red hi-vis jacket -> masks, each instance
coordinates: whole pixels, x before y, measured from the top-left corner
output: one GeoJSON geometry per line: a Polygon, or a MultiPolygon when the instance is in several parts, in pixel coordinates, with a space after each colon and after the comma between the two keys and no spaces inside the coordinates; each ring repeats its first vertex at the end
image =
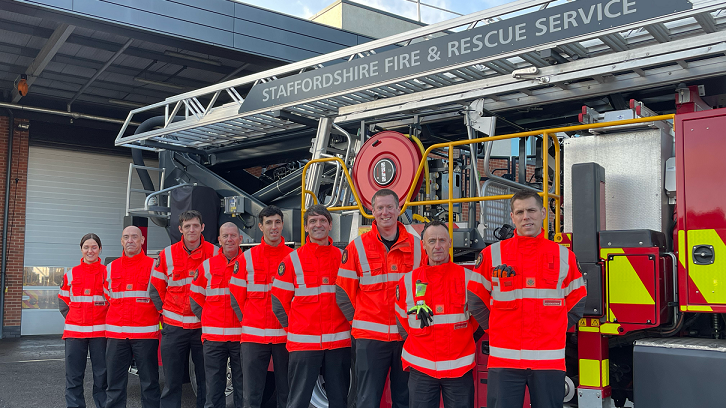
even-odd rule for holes
{"type": "Polygon", "coordinates": [[[401,341],[394,310],[395,296],[395,287],[403,275],[422,265],[422,245],[420,239],[407,232],[402,223],[398,222],[399,238],[389,251],[380,239],[375,220],[372,229],[353,240],[347,247],[344,253],[337,280],[337,302],[347,319],[352,322],[352,336],[357,339],[368,339],[384,341],[401,341]]]}
{"type": "Polygon", "coordinates": [[[402,361],[404,370],[411,367],[425,374],[438,379],[445,378],[459,378],[475,367],[475,348],[474,333],[478,325],[468,311],[466,288],[472,272],[451,262],[436,266],[424,266],[405,274],[398,284],[397,292],[396,310],[397,318],[406,338],[403,348],[402,361]],[[424,301],[433,311],[433,324],[422,329],[416,315],[406,315],[408,311],[419,301],[424,301]],[[416,282],[428,284],[422,297],[416,294],[416,282]]]}
{"type": "Polygon", "coordinates": [[[586,293],[585,283],[578,268],[575,256],[570,250],[544,238],[544,231],[536,237],[523,237],[515,234],[513,238],[493,244],[482,251],[477,259],[475,271],[469,284],[469,309],[483,328],[488,329],[490,349],[489,368],[541,369],[565,370],[565,355],[566,333],[568,326],[568,311],[570,322],[576,322],[582,315],[586,293]],[[513,267],[517,275],[509,277],[492,277],[493,268],[502,264],[513,267]]]}
{"type": "Polygon", "coordinates": [[[240,260],[242,252],[238,250],[238,255],[229,261],[221,249],[217,255],[203,262],[197,272],[190,289],[190,301],[193,312],[201,318],[202,330],[202,342],[207,340],[221,342],[231,341],[239,342],[242,331],[239,322],[232,309],[230,302],[230,294],[229,285],[230,277],[241,271],[240,260]]]}
{"type": "Polygon", "coordinates": [[[201,263],[215,254],[215,246],[202,239],[201,245],[196,249],[190,252],[185,248],[184,239],[168,247],[159,255],[151,277],[151,297],[158,310],[163,312],[164,323],[188,329],[194,329],[201,328],[201,323],[198,317],[193,314],[190,305],[189,289],[195,273],[201,263]]]}
{"type": "Polygon", "coordinates": [[[232,307],[241,323],[242,329],[241,342],[248,342],[266,344],[278,344],[286,342],[287,334],[272,311],[271,288],[281,262],[293,249],[285,245],[284,240],[274,247],[267,244],[263,239],[261,244],[248,250],[240,258],[240,272],[232,276],[230,280],[230,287],[232,307]]]}
{"type": "Polygon", "coordinates": [[[124,253],[121,258],[116,259],[107,266],[107,276],[104,288],[105,294],[110,304],[106,322],[106,337],[120,339],[158,339],[160,315],[150,298],[150,277],[154,261],[142,252],[130,258],[124,253]]]}
{"type": "Polygon", "coordinates": [[[308,237],[306,244],[286,256],[278,269],[278,275],[272,286],[272,306],[275,314],[283,327],[287,327],[287,351],[325,350],[351,346],[349,323],[336,304],[335,295],[335,282],[341,258],[341,251],[333,245],[330,237],[328,245],[323,246],[310,242],[308,237]]]}
{"type": "Polygon", "coordinates": [[[98,260],[92,264],[87,264],[82,259],[80,264],[65,273],[59,294],[59,309],[66,319],[62,338],[83,338],[104,337],[106,317],[108,305],[103,295],[103,287],[106,277],[106,267],[98,260]]]}

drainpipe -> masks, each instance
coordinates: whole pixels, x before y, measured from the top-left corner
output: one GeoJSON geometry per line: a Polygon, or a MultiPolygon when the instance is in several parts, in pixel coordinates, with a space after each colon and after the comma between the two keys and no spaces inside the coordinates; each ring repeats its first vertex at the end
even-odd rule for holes
{"type": "Polygon", "coordinates": [[[3,336],[4,320],[6,275],[7,259],[6,255],[7,251],[8,231],[9,205],[10,184],[11,180],[12,159],[14,132],[14,116],[13,111],[7,108],[9,120],[9,133],[7,159],[7,164],[5,186],[5,195],[3,215],[2,247],[0,255],[2,259],[0,267],[0,340],[3,336]]]}

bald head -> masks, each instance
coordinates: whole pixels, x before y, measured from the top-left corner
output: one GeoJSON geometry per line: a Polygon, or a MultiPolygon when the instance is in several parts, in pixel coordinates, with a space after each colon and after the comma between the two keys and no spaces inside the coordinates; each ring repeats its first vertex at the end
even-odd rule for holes
{"type": "Polygon", "coordinates": [[[122,235],[121,242],[124,249],[124,255],[128,257],[132,257],[137,255],[142,251],[142,247],[145,241],[141,231],[138,227],[134,226],[128,226],[123,230],[122,235]]]}

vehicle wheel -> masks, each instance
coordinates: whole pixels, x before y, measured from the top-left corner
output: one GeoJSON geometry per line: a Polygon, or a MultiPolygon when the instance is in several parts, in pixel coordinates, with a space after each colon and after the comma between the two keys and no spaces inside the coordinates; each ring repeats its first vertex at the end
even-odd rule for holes
{"type": "MultiPolygon", "coordinates": [[[[325,389],[325,382],[323,377],[319,376],[314,388],[310,403],[310,408],[328,408],[328,401],[325,389]]],[[[347,408],[355,408],[356,390],[355,382],[353,370],[351,370],[351,382],[349,388],[347,408]]]]}

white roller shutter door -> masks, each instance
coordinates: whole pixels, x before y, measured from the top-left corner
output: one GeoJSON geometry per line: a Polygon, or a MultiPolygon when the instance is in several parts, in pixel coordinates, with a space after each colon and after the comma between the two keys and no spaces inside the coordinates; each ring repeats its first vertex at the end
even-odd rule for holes
{"type": "MultiPolygon", "coordinates": [[[[56,284],[57,278],[43,274],[56,275],[64,268],[72,267],[78,264],[81,258],[79,243],[84,234],[92,232],[99,236],[103,245],[101,258],[121,256],[122,248],[120,240],[125,212],[126,188],[130,158],[92,153],[31,146],[29,150],[24,264],[25,266],[23,320],[21,324],[23,334],[61,333],[62,329],[62,319],[57,311],[47,310],[53,294],[44,292],[51,290],[51,284],[56,284]],[[28,304],[28,300],[42,303],[40,309],[28,304]]],[[[149,221],[147,248],[150,253],[158,251],[169,245],[169,239],[165,230],[149,221]]],[[[131,207],[143,206],[142,196],[137,194],[137,198],[131,207]]],[[[157,173],[151,172],[152,180],[156,181],[157,173]]],[[[155,162],[148,161],[147,166],[157,166],[155,162]]]]}

